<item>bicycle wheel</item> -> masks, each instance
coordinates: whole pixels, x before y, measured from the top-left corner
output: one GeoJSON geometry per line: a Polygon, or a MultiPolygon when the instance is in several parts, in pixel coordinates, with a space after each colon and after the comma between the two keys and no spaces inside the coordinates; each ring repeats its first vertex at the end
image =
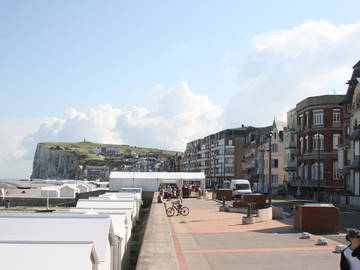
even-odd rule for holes
{"type": "Polygon", "coordinates": [[[166,212],[167,216],[171,217],[172,216],[175,214],[175,209],[172,207],[170,207],[166,209],[166,212]]]}
{"type": "Polygon", "coordinates": [[[186,216],[189,214],[189,208],[187,207],[182,207],[180,211],[181,215],[186,216]]]}

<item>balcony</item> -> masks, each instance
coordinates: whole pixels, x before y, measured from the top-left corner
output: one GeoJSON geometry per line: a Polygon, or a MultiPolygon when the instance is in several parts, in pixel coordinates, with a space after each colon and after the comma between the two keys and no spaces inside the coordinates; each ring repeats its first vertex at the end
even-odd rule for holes
{"type": "Polygon", "coordinates": [[[234,149],[235,147],[235,145],[225,145],[225,148],[228,149],[234,149]]]}
{"type": "Polygon", "coordinates": [[[251,169],[256,167],[256,165],[255,161],[251,161],[251,162],[245,164],[245,169],[251,169]]]}
{"type": "MultiPolygon", "coordinates": [[[[292,179],[294,180],[290,180],[289,182],[291,186],[295,187],[299,186],[300,187],[316,187],[318,186],[318,182],[317,180],[309,179],[292,179]]],[[[320,187],[325,187],[326,185],[325,181],[324,180],[320,180],[320,187]]]]}

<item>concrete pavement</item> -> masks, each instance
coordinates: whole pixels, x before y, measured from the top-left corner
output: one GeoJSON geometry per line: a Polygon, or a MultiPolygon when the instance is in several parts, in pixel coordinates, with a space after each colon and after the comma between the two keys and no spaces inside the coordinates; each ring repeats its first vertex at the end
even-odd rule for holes
{"type": "Polygon", "coordinates": [[[180,269],[243,269],[247,270],[264,269],[273,270],[286,269],[299,270],[312,269],[323,270],[339,269],[340,255],[333,252],[336,242],[329,240],[329,246],[319,246],[315,245],[317,237],[313,235],[312,239],[299,239],[299,234],[292,229],[292,219],[287,219],[280,221],[274,220],[267,222],[248,225],[242,225],[242,214],[236,213],[218,212],[219,205],[214,201],[209,200],[187,199],[183,203],[191,209],[188,217],[179,216],[168,218],[177,260],[180,269]]]}

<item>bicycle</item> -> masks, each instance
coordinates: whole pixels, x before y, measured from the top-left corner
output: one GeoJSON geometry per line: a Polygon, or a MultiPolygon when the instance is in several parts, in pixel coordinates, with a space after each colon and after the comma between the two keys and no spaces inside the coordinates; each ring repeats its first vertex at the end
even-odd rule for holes
{"type": "Polygon", "coordinates": [[[167,208],[166,211],[167,216],[169,216],[170,217],[175,215],[175,213],[177,213],[176,215],[182,214],[180,215],[185,216],[187,216],[188,215],[190,211],[188,207],[180,205],[180,209],[177,204],[173,202],[171,202],[172,204],[172,206],[167,208]]]}

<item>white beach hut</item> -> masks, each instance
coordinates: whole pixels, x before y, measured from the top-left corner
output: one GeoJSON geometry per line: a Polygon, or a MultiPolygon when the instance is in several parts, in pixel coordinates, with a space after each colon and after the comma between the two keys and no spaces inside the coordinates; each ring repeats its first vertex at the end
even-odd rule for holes
{"type": "MultiPolygon", "coordinates": [[[[120,253],[116,248],[117,244],[111,219],[108,215],[101,215],[49,214],[7,214],[5,215],[0,215],[0,240],[15,241],[84,241],[93,242],[99,261],[99,270],[113,270],[111,266],[115,260],[119,260],[120,253]]],[[[40,260],[43,254],[39,253],[37,258],[40,260]]],[[[77,269],[75,268],[63,268],[66,269],[77,269]]]]}
{"type": "Polygon", "coordinates": [[[0,241],[0,253],[1,259],[0,261],[1,269],[22,270],[26,269],[47,270],[62,270],[66,269],[89,270],[97,269],[97,265],[100,263],[94,247],[93,242],[87,241],[0,241]],[[61,253],[61,260],[59,256],[61,253]]]}
{"type": "Polygon", "coordinates": [[[59,198],[60,196],[60,191],[58,186],[48,186],[46,187],[42,187],[41,190],[41,197],[50,198],[59,198]]]}
{"type": "Polygon", "coordinates": [[[81,193],[80,192],[76,184],[65,184],[59,187],[60,193],[60,197],[66,197],[75,198],[77,193],[81,193]]]}
{"type": "Polygon", "coordinates": [[[121,201],[117,200],[95,200],[79,199],[76,206],[77,208],[98,209],[108,209],[127,210],[131,210],[132,212],[132,216],[133,220],[137,220],[137,218],[136,205],[134,200],[121,201]]]}

